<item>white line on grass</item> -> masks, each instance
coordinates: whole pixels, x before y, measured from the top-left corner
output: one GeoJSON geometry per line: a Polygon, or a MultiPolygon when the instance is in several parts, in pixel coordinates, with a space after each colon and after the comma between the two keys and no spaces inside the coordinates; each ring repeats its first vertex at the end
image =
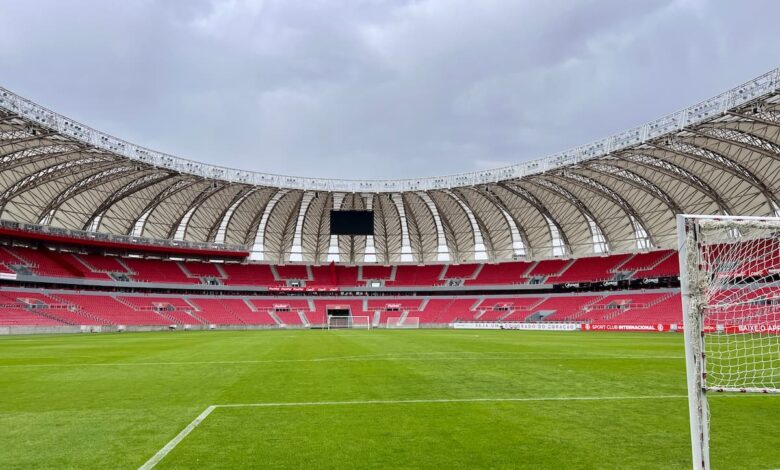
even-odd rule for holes
{"type": "Polygon", "coordinates": [[[249,403],[223,404],[214,406],[220,408],[255,407],[292,407],[325,406],[391,404],[422,404],[455,403],[503,402],[528,402],[551,401],[595,401],[628,400],[668,399],[677,398],[687,398],[687,395],[650,395],[646,396],[628,396],[562,397],[529,397],[467,398],[423,399],[381,400],[332,401],[304,402],[249,403]]]}
{"type": "Polygon", "coordinates": [[[663,360],[683,360],[684,356],[654,355],[592,355],[560,356],[553,354],[535,355],[528,353],[514,353],[510,352],[496,353],[471,353],[462,356],[456,353],[430,353],[431,354],[451,354],[451,356],[436,356],[418,357],[429,353],[416,353],[412,355],[371,355],[330,357],[303,359],[238,360],[234,361],[176,361],[156,362],[76,363],[28,364],[1,364],[0,368],[25,368],[100,367],[153,366],[182,365],[229,365],[252,364],[301,363],[334,362],[392,361],[413,361],[482,360],[488,361],[509,360],[597,360],[606,359],[629,360],[635,359],[640,360],[656,359],[663,360]]]}
{"type": "Polygon", "coordinates": [[[208,407],[190,423],[176,436],[170,441],[145,463],[138,470],[147,470],[151,469],[155,466],[188,435],[203,421],[207,418],[216,407],[212,405],[208,407]]]}
{"type": "MultiPolygon", "coordinates": [[[[535,402],[576,401],[620,401],[645,400],[688,399],[688,395],[642,395],[638,396],[603,396],[567,397],[520,397],[476,398],[426,399],[373,400],[333,401],[305,402],[284,402],[217,404],[208,407],[176,436],[138,469],[140,470],[150,470],[166,456],[217,408],[264,408],[331,406],[373,405],[402,404],[429,404],[501,402],[535,402]]],[[[717,397],[735,397],[758,396],[760,394],[729,394],[725,395],[713,395],[717,397]]]]}

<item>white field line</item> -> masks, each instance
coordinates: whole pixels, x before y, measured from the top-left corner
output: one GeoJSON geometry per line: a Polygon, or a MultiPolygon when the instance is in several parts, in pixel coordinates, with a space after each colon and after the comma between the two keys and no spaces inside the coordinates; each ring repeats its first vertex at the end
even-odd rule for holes
{"type": "Polygon", "coordinates": [[[253,364],[340,362],[391,361],[436,361],[459,360],[520,360],[524,359],[533,360],[581,360],[585,359],[644,360],[650,359],[671,360],[683,360],[684,356],[658,355],[560,355],[540,353],[539,354],[504,352],[489,353],[475,352],[471,353],[444,352],[440,353],[419,353],[396,355],[372,355],[327,357],[306,359],[279,359],[257,360],[215,361],[168,361],[164,362],[68,363],[44,364],[1,364],[0,368],[31,368],[72,367],[114,367],[139,366],[192,365],[230,365],[253,364]],[[450,354],[450,356],[439,356],[439,354],[450,354]]]}
{"type": "MultiPolygon", "coordinates": [[[[545,402],[568,401],[621,401],[646,400],[687,399],[688,395],[641,395],[639,396],[547,397],[462,398],[442,399],[371,400],[337,401],[303,402],[278,402],[235,404],[218,404],[209,406],[170,441],[138,469],[141,470],[150,470],[167,455],[217,408],[270,408],[293,407],[336,406],[411,404],[471,403],[520,402],[545,402]]],[[[738,395],[717,395],[720,396],[752,396],[748,394],[740,394],[738,395]]]]}
{"type": "Polygon", "coordinates": [[[153,456],[138,469],[140,470],[148,470],[154,467],[158,463],[172,450],[203,421],[207,418],[216,407],[212,405],[208,407],[190,423],[176,436],[170,441],[153,456]]]}
{"type": "Polygon", "coordinates": [[[494,402],[529,402],[552,401],[597,401],[667,399],[687,398],[687,395],[649,395],[645,396],[606,396],[584,397],[536,397],[460,398],[428,399],[375,400],[337,401],[302,402],[250,403],[212,405],[218,408],[263,407],[297,407],[320,406],[367,405],[408,404],[467,403],[494,402]]]}

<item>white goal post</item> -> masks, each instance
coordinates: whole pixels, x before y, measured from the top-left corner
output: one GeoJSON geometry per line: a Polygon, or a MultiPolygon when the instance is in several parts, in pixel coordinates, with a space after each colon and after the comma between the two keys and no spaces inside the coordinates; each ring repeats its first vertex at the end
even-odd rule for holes
{"type": "Polygon", "coordinates": [[[391,317],[387,318],[386,324],[386,328],[391,329],[413,329],[420,328],[419,317],[411,317],[407,316],[406,318],[400,317],[391,317]]]}
{"type": "Polygon", "coordinates": [[[327,329],[370,329],[371,325],[369,320],[369,316],[344,316],[328,315],[327,320],[327,329]]]}
{"type": "Polygon", "coordinates": [[[694,469],[709,470],[710,415],[707,392],[780,393],[780,218],[677,215],[677,223],[690,421],[694,469]]]}

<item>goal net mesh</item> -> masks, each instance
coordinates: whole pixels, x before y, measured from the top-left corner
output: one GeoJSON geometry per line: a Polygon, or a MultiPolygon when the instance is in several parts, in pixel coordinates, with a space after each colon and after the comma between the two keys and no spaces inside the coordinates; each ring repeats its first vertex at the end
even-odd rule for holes
{"type": "Polygon", "coordinates": [[[329,315],[327,319],[327,325],[328,329],[370,329],[370,322],[368,316],[331,316],[329,315]]]}
{"type": "Polygon", "coordinates": [[[688,230],[688,246],[687,267],[690,296],[688,314],[696,317],[688,321],[702,332],[701,348],[703,385],[706,390],[753,392],[777,392],[780,386],[780,220],[695,219],[693,230],[688,230]]]}

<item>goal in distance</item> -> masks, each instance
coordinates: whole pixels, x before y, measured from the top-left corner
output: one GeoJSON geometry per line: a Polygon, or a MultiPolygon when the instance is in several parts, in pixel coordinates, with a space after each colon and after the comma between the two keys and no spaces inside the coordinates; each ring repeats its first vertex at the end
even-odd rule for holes
{"type": "Polygon", "coordinates": [[[336,329],[370,329],[371,325],[368,316],[336,315],[328,315],[327,320],[327,330],[336,329]]]}
{"type": "Polygon", "coordinates": [[[710,470],[710,414],[707,396],[710,392],[780,393],[780,218],[677,215],[677,223],[690,421],[694,469],[710,470]]]}

